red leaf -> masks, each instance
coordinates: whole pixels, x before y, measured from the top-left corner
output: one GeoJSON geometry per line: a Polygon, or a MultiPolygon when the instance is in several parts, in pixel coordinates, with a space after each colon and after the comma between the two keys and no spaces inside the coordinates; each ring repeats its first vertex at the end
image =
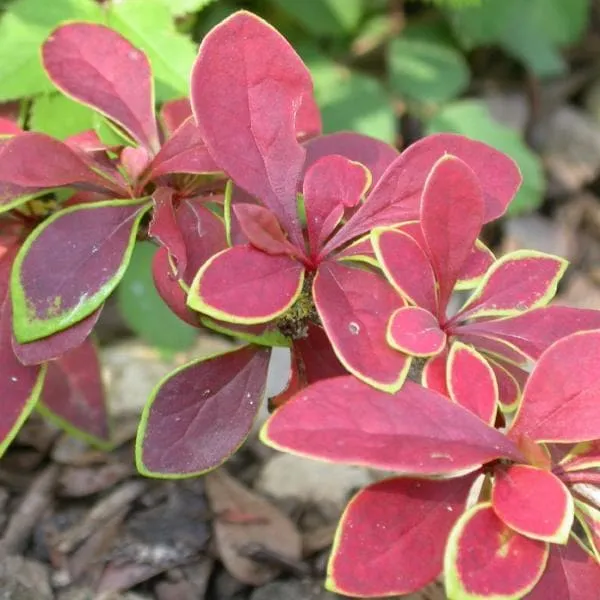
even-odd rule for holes
{"type": "Polygon", "coordinates": [[[425,357],[438,354],[444,349],[446,342],[446,336],[440,327],[436,317],[426,310],[419,307],[404,307],[395,311],[390,318],[387,331],[387,341],[395,349],[412,356],[425,357]]]}
{"type": "Polygon", "coordinates": [[[22,364],[27,365],[39,364],[47,361],[54,360],[71,350],[81,345],[88,337],[98,321],[102,309],[102,305],[101,307],[88,316],[69,328],[60,332],[41,339],[28,343],[21,344],[13,337],[12,341],[13,351],[22,364]]]}
{"type": "Polygon", "coordinates": [[[139,201],[117,200],[94,204],[86,204],[59,211],[43,222],[25,242],[14,264],[12,288],[15,338],[21,343],[43,338],[68,328],[93,313],[107,298],[123,276],[132,252],[139,223],[150,204],[139,201]]]}
{"type": "Polygon", "coordinates": [[[453,334],[464,343],[469,344],[476,348],[477,350],[495,358],[514,365],[525,366],[528,360],[527,355],[523,353],[516,347],[502,339],[484,336],[474,335],[467,335],[462,333],[462,328],[457,328],[454,330],[447,331],[449,335],[453,334]]]}
{"type": "Polygon", "coordinates": [[[347,266],[339,262],[325,261],[319,268],[313,282],[313,299],[324,328],[340,361],[349,372],[377,388],[392,392],[400,388],[410,365],[410,359],[389,346],[386,339],[387,323],[393,311],[403,305],[403,301],[377,273],[347,266]]]}
{"type": "Polygon", "coordinates": [[[154,111],[154,94],[151,69],[147,57],[117,32],[101,25],[88,23],[67,23],[54,30],[42,46],[42,58],[44,66],[52,82],[62,91],[78,101],[91,106],[121,126],[141,144],[155,153],[159,147],[158,133],[154,111]]]}
{"type": "Polygon", "coordinates": [[[24,131],[12,120],[4,117],[0,117],[0,137],[7,137],[20,134],[24,131]]]}
{"type": "Polygon", "coordinates": [[[463,319],[496,316],[512,316],[547,304],[555,295],[557,285],[567,267],[567,262],[561,258],[535,251],[515,251],[504,256],[495,262],[486,274],[478,287],[460,311],[458,318],[463,319]]]}
{"type": "Polygon", "coordinates": [[[305,93],[295,117],[295,128],[298,141],[304,141],[320,135],[322,131],[322,122],[319,108],[317,104],[311,89],[305,93]]]}
{"type": "Polygon", "coordinates": [[[370,235],[367,235],[357,240],[342,250],[335,253],[335,259],[338,261],[345,261],[343,260],[363,262],[375,267],[380,267],[371,242],[370,235]]]}
{"type": "Polygon", "coordinates": [[[120,157],[120,161],[128,179],[132,184],[136,184],[150,163],[152,156],[145,147],[135,147],[126,146],[121,152],[120,157]]]}
{"type": "Polygon", "coordinates": [[[600,510],[579,500],[576,500],[576,515],[585,533],[585,536],[599,565],[600,571],[600,510]]]}
{"type": "Polygon", "coordinates": [[[188,98],[185,97],[167,101],[163,104],[160,110],[160,120],[168,137],[170,137],[188,118],[192,116],[192,109],[188,98]]]}
{"type": "Polygon", "coordinates": [[[549,551],[547,543],[527,538],[509,529],[495,514],[489,502],[476,505],[463,514],[455,526],[450,536],[446,550],[444,565],[446,594],[451,598],[490,598],[507,600],[521,598],[535,586],[545,569],[549,551]]]}
{"type": "Polygon", "coordinates": [[[17,434],[17,433],[37,402],[43,383],[45,369],[42,365],[30,366],[23,366],[12,352],[11,339],[12,335],[11,320],[10,299],[8,298],[0,303],[0,387],[2,391],[0,403],[0,457],[17,434]]]}
{"type": "Polygon", "coordinates": [[[306,152],[296,141],[296,110],[312,92],[311,77],[306,67],[287,41],[276,30],[254,15],[241,10],[224,21],[204,37],[191,77],[191,102],[198,127],[212,157],[235,183],[260,200],[273,211],[295,244],[302,241],[296,207],[296,191],[306,152]]]}
{"type": "Polygon", "coordinates": [[[484,202],[480,185],[474,173],[465,163],[453,156],[446,155],[436,162],[426,181],[421,201],[421,227],[438,285],[439,302],[442,307],[446,305],[483,226],[484,202]]]}
{"type": "Polygon", "coordinates": [[[512,465],[505,468],[496,468],[491,498],[493,508],[497,516],[512,529],[528,537],[545,541],[562,544],[567,541],[574,520],[574,505],[572,496],[563,483],[551,472],[527,465],[512,465]]]}
{"type": "Polygon", "coordinates": [[[303,362],[304,374],[307,383],[311,383],[319,380],[346,374],[346,371],[335,354],[332,345],[323,328],[309,323],[306,337],[294,341],[294,348],[303,362]]]}
{"type": "Polygon", "coordinates": [[[197,475],[217,467],[239,448],[249,433],[263,397],[270,354],[270,349],[253,346],[247,346],[233,351],[188,364],[167,376],[157,387],[143,412],[136,444],[136,462],[141,474],[164,477],[183,477],[197,475]]]}
{"type": "Polygon", "coordinates": [[[503,410],[508,411],[514,411],[517,407],[521,397],[524,384],[528,375],[525,371],[521,371],[523,375],[522,379],[517,379],[514,372],[519,368],[508,369],[506,363],[501,363],[488,357],[486,360],[491,367],[494,373],[498,387],[498,400],[503,410]]]}
{"type": "Polygon", "coordinates": [[[373,184],[377,183],[387,168],[398,156],[398,151],[393,147],[375,138],[353,132],[340,132],[331,134],[320,136],[306,143],[306,161],[304,167],[305,172],[316,162],[323,157],[335,154],[343,156],[352,161],[360,163],[368,169],[372,176],[373,184]]]}
{"type": "Polygon", "coordinates": [[[195,123],[190,117],[167,139],[149,167],[146,180],[152,180],[165,175],[176,173],[201,174],[221,171],[210,155],[195,123]]]}
{"type": "Polygon", "coordinates": [[[191,286],[187,304],[192,309],[217,319],[244,324],[251,324],[268,322],[285,313],[295,302],[301,294],[304,280],[304,269],[302,264],[296,260],[287,256],[275,256],[269,255],[248,245],[226,249],[207,261],[198,272],[191,286]]]}
{"type": "Polygon", "coordinates": [[[432,268],[430,259],[420,245],[406,232],[393,229],[381,228],[374,231],[371,237],[376,256],[388,280],[401,295],[411,303],[423,308],[436,315],[438,314],[438,303],[435,276],[432,268]]]}
{"type": "Polygon", "coordinates": [[[362,490],[352,499],[340,521],[328,570],[327,588],[338,593],[358,597],[391,596],[411,593],[433,581],[442,571],[444,550],[449,533],[465,506],[468,492],[475,478],[467,476],[454,479],[433,481],[405,478],[396,478],[376,483],[362,490]]]}
{"type": "Polygon", "coordinates": [[[483,421],[491,425],[495,423],[499,393],[494,371],[484,358],[474,349],[455,340],[451,346],[447,366],[447,385],[451,399],[480,417],[483,421]]]}
{"type": "Polygon", "coordinates": [[[176,267],[175,276],[180,278],[186,270],[187,266],[187,255],[185,242],[176,217],[174,205],[174,189],[167,187],[159,187],[154,192],[152,196],[153,200],[153,206],[152,219],[148,229],[149,235],[157,240],[161,246],[166,248],[176,267]]]}
{"type": "Polygon", "coordinates": [[[70,433],[105,447],[110,441],[110,430],[109,419],[100,370],[100,365],[94,343],[86,341],[68,352],[59,359],[49,364],[39,408],[45,416],[56,422],[70,433]]]}
{"type": "Polygon", "coordinates": [[[259,205],[242,203],[234,205],[233,210],[237,218],[239,225],[250,243],[256,248],[270,255],[286,255],[294,257],[302,254],[288,241],[275,216],[271,211],[259,205]]]}
{"type": "Polygon", "coordinates": [[[443,352],[434,357],[427,360],[423,368],[422,375],[422,385],[431,390],[439,393],[444,396],[449,397],[449,392],[447,386],[447,371],[448,351],[447,346],[443,352]]]}
{"type": "Polygon", "coordinates": [[[500,432],[486,425],[476,416],[442,396],[407,380],[401,390],[392,395],[376,390],[351,376],[343,376],[317,382],[302,391],[270,417],[261,434],[263,441],[274,448],[333,462],[361,465],[405,473],[426,475],[475,470],[479,465],[503,456],[521,460],[520,454],[513,443],[500,432]]]}
{"type": "MultiPolygon", "coordinates": [[[[419,202],[426,179],[437,160],[446,154],[451,154],[462,160],[474,171],[482,190],[485,202],[484,222],[488,222],[501,216],[514,196],[521,182],[521,178],[518,168],[512,159],[487,145],[459,135],[449,134],[434,134],[426,137],[411,145],[390,165],[373,190],[362,207],[348,222],[347,226],[332,238],[328,246],[337,247],[369,230],[377,226],[394,224],[415,219],[419,217],[419,202]]],[[[368,166],[368,162],[360,161],[368,166]]]]}
{"type": "Polygon", "coordinates": [[[461,269],[456,287],[458,289],[465,289],[474,287],[485,274],[495,261],[496,259],[492,251],[481,242],[477,240],[461,269]]]}
{"type": "Polygon", "coordinates": [[[585,442],[578,444],[569,451],[560,461],[562,469],[569,472],[596,468],[600,467],[600,440],[592,440],[594,441],[585,442]]]}
{"type": "Polygon", "coordinates": [[[600,413],[598,409],[598,398],[600,398],[600,380],[598,376],[600,369],[600,330],[573,334],[555,343],[543,353],[532,372],[525,387],[522,401],[509,434],[515,439],[520,435],[526,435],[536,441],[579,442],[600,439],[600,413]]]}
{"type": "Polygon", "coordinates": [[[590,600],[597,597],[597,593],[600,588],[600,568],[594,558],[587,553],[575,539],[571,538],[566,546],[552,545],[546,568],[542,577],[534,589],[525,599],[530,600],[548,600],[556,598],[562,600],[590,600]]]}

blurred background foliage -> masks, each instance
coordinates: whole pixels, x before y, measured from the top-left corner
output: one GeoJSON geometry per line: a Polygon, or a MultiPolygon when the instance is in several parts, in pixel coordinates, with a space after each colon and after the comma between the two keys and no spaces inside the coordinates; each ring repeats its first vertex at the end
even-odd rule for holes
{"type": "MultiPolygon", "coordinates": [[[[94,127],[105,137],[108,128],[93,112],[55,91],[40,66],[40,45],[57,24],[66,20],[83,20],[107,24],[118,31],[147,53],[154,69],[158,103],[188,94],[188,80],[198,43],[211,27],[239,8],[249,9],[268,20],[288,38],[311,69],[326,131],[354,130],[380,138],[401,148],[429,132],[451,131],[480,139],[510,154],[520,165],[525,182],[510,211],[513,216],[536,210],[544,201],[547,181],[532,125],[546,97],[546,83],[562,82],[561,95],[576,95],[582,85],[571,78],[584,72],[586,83],[598,77],[597,65],[600,54],[596,37],[589,44],[590,22],[595,12],[592,0],[0,0],[0,99],[3,114],[15,113],[23,126],[61,138],[94,127]],[[525,119],[505,118],[505,99],[515,92],[526,101],[525,119]]],[[[193,336],[181,331],[182,324],[166,312],[160,317],[165,326],[149,328],[135,308],[140,298],[150,298],[143,310],[152,312],[159,303],[150,278],[146,276],[153,249],[143,246],[138,251],[117,298],[132,329],[159,346],[173,351],[192,343],[193,336]]]]}

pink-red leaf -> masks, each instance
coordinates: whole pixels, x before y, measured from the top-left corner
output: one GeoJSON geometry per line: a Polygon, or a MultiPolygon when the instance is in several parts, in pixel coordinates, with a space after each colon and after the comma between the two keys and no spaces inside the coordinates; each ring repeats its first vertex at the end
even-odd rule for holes
{"type": "Polygon", "coordinates": [[[497,468],[492,489],[491,502],[496,515],[507,525],[514,530],[528,537],[559,544],[566,543],[573,523],[574,515],[574,505],[572,496],[563,483],[552,472],[527,465],[512,465],[505,468],[497,468]]]}
{"type": "Polygon", "coordinates": [[[456,287],[458,289],[465,289],[474,287],[485,274],[495,261],[496,259],[492,251],[479,240],[477,240],[461,269],[456,287]]]}
{"type": "Polygon", "coordinates": [[[191,286],[187,304],[192,309],[217,319],[243,324],[263,323],[272,320],[286,312],[298,298],[302,290],[304,278],[304,266],[295,259],[283,255],[277,256],[269,255],[249,245],[226,249],[207,261],[198,272],[191,286]]]}
{"type": "Polygon", "coordinates": [[[311,77],[303,62],[285,39],[276,30],[254,15],[240,10],[212,30],[203,40],[191,77],[191,102],[198,127],[210,153],[217,163],[237,184],[272,210],[295,243],[301,243],[301,234],[296,208],[296,190],[305,159],[305,151],[296,140],[296,112],[312,91],[311,77]]]}
{"type": "Polygon", "coordinates": [[[515,600],[524,596],[534,587],[542,575],[546,565],[549,550],[546,542],[530,539],[510,530],[497,516],[488,502],[476,505],[463,514],[450,535],[445,555],[444,568],[446,593],[451,598],[470,600],[489,598],[496,600],[515,600]]]}
{"type": "Polygon", "coordinates": [[[349,503],[339,524],[328,569],[327,587],[333,591],[350,596],[365,597],[401,595],[416,591],[438,577],[441,572],[446,541],[451,529],[465,507],[468,491],[473,482],[473,476],[433,481],[424,479],[396,478],[376,483],[360,491],[349,503]]]}
{"type": "Polygon", "coordinates": [[[407,380],[402,389],[393,395],[377,390],[349,375],[316,382],[299,393],[271,417],[260,433],[264,442],[278,449],[333,462],[362,465],[405,473],[423,474],[454,473],[469,469],[475,470],[479,465],[503,456],[521,460],[517,447],[500,432],[488,426],[473,414],[440,395],[407,380]]]}
{"type": "Polygon", "coordinates": [[[395,349],[412,356],[426,357],[436,355],[442,351],[446,343],[446,335],[440,328],[437,318],[428,311],[419,307],[404,307],[395,311],[390,318],[387,331],[387,341],[395,349]]]}
{"type": "Polygon", "coordinates": [[[447,366],[447,387],[451,399],[477,415],[486,423],[493,425],[495,421],[499,396],[497,383],[493,370],[486,360],[473,348],[454,340],[451,346],[447,366]]]}
{"type": "Polygon", "coordinates": [[[163,104],[160,110],[160,120],[167,135],[169,137],[190,117],[192,116],[192,111],[189,99],[185,97],[167,101],[163,104]]]}
{"type": "Polygon", "coordinates": [[[42,58],[44,66],[52,82],[66,94],[83,103],[93,107],[121,126],[139,142],[150,150],[156,152],[159,147],[158,131],[154,111],[154,95],[151,69],[147,57],[117,32],[102,25],[87,23],[70,23],[60,26],[53,31],[42,47],[42,58]]]}
{"type": "Polygon", "coordinates": [[[22,343],[37,340],[68,328],[91,314],[104,302],[123,276],[132,252],[139,223],[149,206],[148,202],[116,200],[101,203],[76,206],[56,213],[46,220],[28,237],[15,261],[12,276],[12,293],[15,338],[22,343]]]}
{"type": "Polygon", "coordinates": [[[143,412],[136,444],[136,460],[138,468],[145,475],[164,477],[184,477],[197,475],[217,467],[239,448],[249,433],[263,397],[270,354],[270,350],[254,346],[247,346],[230,352],[187,364],[169,375],[158,385],[143,412]]]}
{"type": "Polygon", "coordinates": [[[482,228],[484,212],[484,202],[480,185],[473,171],[462,161],[448,154],[437,161],[426,181],[421,201],[421,226],[426,245],[436,276],[440,306],[446,305],[482,228]]]}
{"type": "Polygon", "coordinates": [[[509,369],[507,364],[488,357],[486,359],[494,373],[498,387],[498,400],[503,410],[508,411],[513,411],[517,408],[528,373],[516,367],[509,369]]]}
{"type": "Polygon", "coordinates": [[[45,416],[56,422],[70,433],[101,446],[107,446],[110,442],[110,427],[108,411],[101,375],[100,365],[94,344],[88,340],[68,352],[59,359],[49,363],[39,408],[45,416]]]}
{"type": "Polygon", "coordinates": [[[450,395],[447,386],[447,371],[448,351],[447,346],[443,352],[434,357],[430,358],[424,365],[422,373],[422,385],[447,397],[450,395]]]}
{"type": "Polygon", "coordinates": [[[332,261],[326,261],[320,266],[313,282],[313,299],[324,328],[339,359],[348,371],[375,387],[392,392],[400,388],[408,371],[411,359],[389,347],[386,338],[387,323],[393,311],[404,304],[402,300],[379,274],[332,261]]]}
{"type": "Polygon", "coordinates": [[[515,439],[524,434],[536,441],[573,442],[580,442],[600,439],[600,413],[598,409],[598,398],[600,398],[600,331],[591,331],[573,334],[557,342],[542,354],[526,384],[522,401],[509,434],[515,439]]]}

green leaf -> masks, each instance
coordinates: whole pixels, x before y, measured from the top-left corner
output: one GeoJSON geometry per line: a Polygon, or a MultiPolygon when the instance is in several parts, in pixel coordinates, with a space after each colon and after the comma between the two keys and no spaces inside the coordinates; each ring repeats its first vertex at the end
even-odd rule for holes
{"type": "Polygon", "coordinates": [[[396,134],[396,119],[390,98],[380,82],[376,79],[349,69],[320,54],[311,48],[300,50],[313,76],[316,99],[321,109],[325,132],[332,132],[342,130],[351,130],[378,138],[388,142],[393,142],[396,134]]]}
{"type": "Polygon", "coordinates": [[[65,20],[83,20],[97,22],[102,22],[102,9],[98,4],[90,0],[17,0],[10,4],[0,20],[0,102],[28,96],[52,90],[53,87],[42,68],[40,58],[40,46],[57,24],[65,20]]]}
{"type": "Polygon", "coordinates": [[[42,95],[34,100],[31,111],[30,128],[35,131],[42,132],[59,139],[63,139],[86,130],[94,129],[96,118],[95,113],[92,109],[72,100],[61,94],[53,93],[42,95]]]}
{"type": "Polygon", "coordinates": [[[146,53],[151,63],[156,83],[156,98],[158,102],[189,95],[189,75],[198,50],[190,38],[176,31],[170,10],[162,0],[122,0],[111,4],[107,13],[108,25],[118,31],[136,46],[146,53]]]}
{"type": "Polygon", "coordinates": [[[141,242],[136,244],[132,257],[126,272],[116,292],[118,304],[122,315],[130,328],[138,335],[149,343],[163,350],[178,351],[189,349],[195,342],[198,330],[183,322],[168,308],[159,295],[154,285],[151,266],[156,247],[149,242],[141,242]]]}
{"type": "Polygon", "coordinates": [[[207,6],[216,0],[161,0],[165,6],[169,9],[170,13],[175,17],[181,16],[187,14],[197,12],[202,10],[207,6]]]}
{"type": "Polygon", "coordinates": [[[364,12],[365,4],[364,0],[273,0],[273,3],[279,6],[292,17],[310,33],[316,36],[329,37],[339,37],[353,32],[358,25],[364,12]]]}
{"type": "Polygon", "coordinates": [[[466,100],[449,104],[439,111],[427,125],[427,133],[450,132],[457,133],[486,143],[505,153],[514,159],[518,164],[523,176],[523,183],[516,197],[511,204],[508,210],[509,215],[515,215],[533,211],[542,203],[545,185],[541,161],[525,144],[517,132],[499,123],[493,119],[488,109],[483,103],[473,100],[466,100]]]}
{"type": "Polygon", "coordinates": [[[458,96],[468,85],[470,76],[468,64],[462,55],[451,46],[439,41],[434,41],[423,37],[407,36],[394,39],[389,45],[388,56],[390,75],[390,84],[393,90],[408,100],[412,100],[422,103],[440,103],[448,101],[458,96]]]}

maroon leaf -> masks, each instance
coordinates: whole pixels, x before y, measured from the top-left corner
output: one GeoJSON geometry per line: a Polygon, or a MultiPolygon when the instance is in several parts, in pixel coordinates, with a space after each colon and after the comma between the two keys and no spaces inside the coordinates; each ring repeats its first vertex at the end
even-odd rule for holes
{"type": "Polygon", "coordinates": [[[192,109],[188,98],[179,98],[177,99],[168,101],[163,104],[160,110],[160,120],[168,137],[172,135],[188,118],[192,116],[192,109]]]}
{"type": "Polygon", "coordinates": [[[138,468],[144,475],[164,477],[183,477],[197,475],[218,466],[240,447],[249,432],[263,397],[270,354],[269,349],[252,346],[247,346],[230,352],[187,364],[165,378],[155,390],[143,412],[136,444],[136,459],[138,468]]]}
{"type": "Polygon", "coordinates": [[[201,135],[215,161],[237,184],[272,210],[295,243],[302,243],[296,207],[296,189],[305,158],[305,151],[296,140],[296,111],[312,91],[312,82],[307,68],[286,40],[274,29],[256,16],[241,10],[225,20],[204,38],[191,76],[191,103],[201,135]]]}
{"type": "Polygon", "coordinates": [[[433,581],[442,571],[444,551],[449,533],[465,507],[468,492],[474,480],[473,475],[454,479],[433,481],[405,478],[395,478],[376,483],[362,490],[351,500],[340,522],[328,570],[327,587],[335,592],[356,597],[392,596],[411,593],[433,581]]]}
{"type": "Polygon", "coordinates": [[[418,307],[405,307],[397,310],[393,313],[389,321],[387,333],[388,343],[395,349],[413,356],[425,357],[436,355],[444,349],[446,342],[446,335],[440,327],[436,317],[426,310],[418,307]]]}
{"type": "Polygon", "coordinates": [[[521,598],[534,588],[544,571],[549,551],[547,543],[525,537],[509,529],[495,514],[490,503],[482,503],[474,506],[461,516],[451,533],[446,551],[444,566],[446,592],[450,598],[492,598],[513,599],[521,598]]]}
{"type": "Polygon", "coordinates": [[[100,365],[94,344],[89,340],[65,354],[59,360],[49,363],[39,408],[45,416],[54,421],[70,433],[101,446],[109,446],[110,438],[109,418],[101,375],[100,365]]]}
{"type": "Polygon", "coordinates": [[[139,223],[149,206],[148,202],[116,200],[94,204],[87,204],[66,209],[51,216],[29,236],[15,262],[13,273],[12,293],[15,337],[21,343],[37,340],[68,328],[93,313],[109,295],[123,276],[132,252],[139,223]]]}
{"type": "Polygon", "coordinates": [[[439,304],[445,307],[450,296],[479,235],[483,224],[484,202],[479,183],[473,171],[461,160],[449,155],[443,157],[436,162],[426,181],[421,202],[421,228],[438,284],[439,304]]]}
{"type": "Polygon", "coordinates": [[[440,395],[407,380],[402,389],[392,395],[377,390],[349,375],[316,382],[302,391],[272,415],[261,433],[263,441],[274,448],[333,462],[362,465],[400,472],[426,475],[458,472],[462,470],[475,470],[479,465],[503,456],[522,461],[516,446],[500,432],[488,426],[473,414],[440,395]]]}
{"type": "Polygon", "coordinates": [[[598,410],[598,399],[600,395],[600,380],[598,376],[600,369],[600,331],[591,331],[573,334],[557,342],[542,354],[530,376],[525,387],[522,401],[509,433],[515,440],[521,435],[526,435],[535,441],[578,442],[600,439],[600,414],[598,410]]]}
{"type": "Polygon", "coordinates": [[[22,364],[27,365],[33,365],[56,359],[71,350],[81,345],[88,337],[98,321],[102,308],[102,306],[90,315],[67,329],[36,341],[20,344],[13,335],[12,341],[13,351],[22,364]]]}
{"type": "Polygon", "coordinates": [[[198,272],[191,286],[188,298],[188,306],[192,309],[217,319],[243,324],[252,324],[268,322],[285,313],[295,302],[301,293],[304,280],[304,267],[300,262],[287,256],[272,256],[247,245],[234,247],[223,251],[207,261],[198,272]]]}
{"type": "Polygon", "coordinates": [[[392,392],[401,387],[410,366],[410,359],[389,346],[386,339],[387,323],[393,311],[403,305],[403,301],[377,273],[348,266],[339,262],[327,261],[322,263],[313,281],[313,298],[323,326],[340,361],[349,372],[377,388],[392,392]]]}
{"type": "Polygon", "coordinates": [[[306,337],[294,341],[294,348],[302,361],[304,370],[304,376],[307,384],[323,379],[333,377],[347,373],[336,355],[324,329],[318,326],[309,323],[306,337]]]}
{"type": "Polygon", "coordinates": [[[102,25],[87,23],[67,23],[54,30],[42,47],[42,58],[44,66],[52,82],[62,91],[80,102],[91,106],[119,124],[141,144],[155,152],[159,149],[158,131],[154,114],[154,94],[151,69],[147,57],[117,32],[102,25]]]}

